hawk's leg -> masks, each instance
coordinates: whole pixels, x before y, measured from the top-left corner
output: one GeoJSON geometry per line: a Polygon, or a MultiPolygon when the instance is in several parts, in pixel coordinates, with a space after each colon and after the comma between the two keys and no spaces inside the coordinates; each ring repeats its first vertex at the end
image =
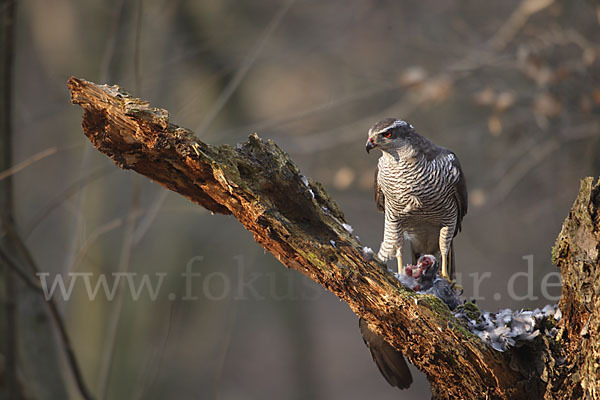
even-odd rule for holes
{"type": "Polygon", "coordinates": [[[378,258],[385,262],[395,257],[398,259],[398,271],[402,274],[402,254],[404,246],[404,234],[398,221],[393,216],[386,212],[385,219],[384,238],[378,253],[378,258]]]}
{"type": "Polygon", "coordinates": [[[403,232],[400,232],[398,236],[396,253],[397,263],[398,272],[399,274],[403,274],[403,258],[404,240],[404,236],[403,232]]]}
{"type": "Polygon", "coordinates": [[[442,259],[442,271],[441,273],[443,278],[449,281],[452,280],[448,272],[449,254],[450,246],[454,233],[454,227],[445,226],[440,229],[439,242],[439,246],[442,259]]]}

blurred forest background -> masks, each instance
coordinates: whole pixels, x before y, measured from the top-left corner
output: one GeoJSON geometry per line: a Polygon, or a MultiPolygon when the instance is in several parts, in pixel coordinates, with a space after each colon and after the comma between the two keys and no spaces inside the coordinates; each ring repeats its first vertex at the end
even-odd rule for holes
{"type": "MultiPolygon", "coordinates": [[[[71,75],[100,83],[114,84],[170,112],[172,122],[194,130],[203,142],[234,145],[254,132],[279,144],[297,162],[304,174],[324,183],[365,245],[377,250],[382,236],[383,216],[376,211],[372,192],[373,172],[379,154],[365,154],[366,130],[385,116],[406,118],[425,136],[457,153],[467,177],[471,205],[455,244],[458,270],[467,297],[479,297],[478,304],[485,309],[536,307],[555,302],[561,288],[542,289],[543,278],[554,271],[550,251],[583,177],[600,175],[600,8],[596,1],[538,0],[475,1],[288,0],[112,0],[20,0],[16,18],[12,164],[20,168],[0,172],[2,180],[12,176],[15,228],[41,272],[66,276],[70,272],[102,274],[127,271],[142,274],[168,273],[155,301],[143,294],[135,301],[126,288],[110,302],[102,292],[92,301],[80,281],[68,302],[54,294],[87,387],[99,399],[355,399],[430,398],[428,382],[416,369],[414,387],[402,393],[388,385],[380,375],[360,337],[357,317],[332,295],[294,271],[287,270],[261,248],[233,217],[216,216],[132,172],[121,170],[91,147],[81,130],[81,108],[70,105],[66,82],[71,75]],[[527,255],[533,255],[533,276],[516,278],[513,292],[527,299],[511,297],[508,283],[514,274],[528,271],[527,255]],[[188,264],[202,276],[192,278],[194,300],[189,300],[184,273],[188,264]]],[[[18,377],[29,399],[56,399],[79,396],[54,326],[30,289],[20,284],[17,306],[18,377]]],[[[6,353],[6,332],[16,329],[3,321],[1,339],[6,353]]],[[[7,285],[3,284],[0,293],[7,302],[7,285]]]]}

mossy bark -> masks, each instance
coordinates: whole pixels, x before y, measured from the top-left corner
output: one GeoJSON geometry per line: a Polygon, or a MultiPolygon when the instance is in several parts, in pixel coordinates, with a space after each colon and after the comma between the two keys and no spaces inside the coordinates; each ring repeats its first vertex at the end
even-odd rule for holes
{"type": "Polygon", "coordinates": [[[600,180],[595,183],[592,177],[581,181],[580,191],[567,218],[564,223],[553,252],[554,263],[560,268],[563,282],[562,294],[559,304],[563,314],[563,327],[561,341],[564,354],[564,363],[555,369],[552,379],[552,388],[547,398],[557,398],[566,399],[575,398],[596,399],[600,398],[600,215],[600,180]]]}
{"type": "Polygon", "coordinates": [[[132,97],[116,86],[99,85],[72,77],[68,83],[73,103],[84,108],[83,131],[95,147],[114,161],[119,167],[136,171],[215,213],[231,214],[253,233],[255,240],[286,266],[300,271],[346,302],[357,315],[363,318],[395,347],[401,350],[411,362],[428,376],[435,399],[520,399],[543,398],[553,381],[555,360],[559,346],[543,338],[520,347],[518,351],[496,352],[467,331],[440,300],[431,296],[417,294],[405,288],[377,262],[365,259],[358,239],[343,227],[344,215],[319,182],[303,178],[294,162],[274,142],[261,140],[256,134],[234,147],[228,145],[214,146],[201,142],[188,130],[170,123],[167,111],[151,107],[146,103],[132,97]]]}

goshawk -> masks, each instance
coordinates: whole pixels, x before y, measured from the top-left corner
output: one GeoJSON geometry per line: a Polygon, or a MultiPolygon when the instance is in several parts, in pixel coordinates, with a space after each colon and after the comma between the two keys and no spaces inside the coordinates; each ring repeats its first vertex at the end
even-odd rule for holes
{"type": "MultiPolygon", "coordinates": [[[[467,211],[467,192],[465,179],[458,159],[452,151],[436,145],[416,132],[412,125],[402,120],[389,118],[376,123],[369,131],[366,146],[367,153],[375,147],[382,150],[375,176],[375,198],[378,209],[385,213],[384,238],[377,256],[384,262],[396,256],[398,262],[398,273],[404,274],[402,255],[406,238],[411,245],[412,261],[418,273],[419,289],[426,281],[431,288],[438,268],[429,268],[427,262],[435,257],[442,260],[442,276],[448,280],[455,275],[453,239],[460,230],[462,220],[467,211]]],[[[390,345],[385,339],[374,332],[363,319],[359,319],[360,327],[363,338],[383,376],[391,385],[402,389],[411,386],[412,377],[402,353],[390,345]]],[[[415,268],[409,268],[414,279],[415,268]]]]}
{"type": "Polygon", "coordinates": [[[379,210],[385,213],[384,238],[377,256],[384,262],[396,256],[398,262],[398,272],[402,273],[402,255],[406,239],[410,243],[413,265],[423,254],[431,254],[442,261],[442,276],[449,280],[454,274],[454,264],[453,239],[460,230],[462,220],[467,211],[468,198],[465,179],[458,158],[452,151],[436,145],[416,132],[413,126],[405,121],[392,118],[387,118],[375,124],[369,131],[366,146],[367,152],[375,148],[382,150],[375,176],[375,199],[379,210]]]}

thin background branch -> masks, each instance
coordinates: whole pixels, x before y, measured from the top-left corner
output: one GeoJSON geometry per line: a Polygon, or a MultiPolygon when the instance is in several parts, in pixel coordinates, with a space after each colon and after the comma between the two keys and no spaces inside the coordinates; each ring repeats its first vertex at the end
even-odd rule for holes
{"type": "Polygon", "coordinates": [[[78,144],[74,144],[60,148],[53,146],[34,154],[22,161],[1,172],[0,173],[0,181],[5,179],[10,176],[12,176],[49,157],[57,154],[63,151],[71,150],[71,149],[84,146],[80,143],[76,143],[78,144]]]}
{"type": "Polygon", "coordinates": [[[196,134],[200,137],[204,137],[207,131],[235,91],[246,76],[248,72],[262,51],[269,38],[281,23],[289,10],[296,0],[288,0],[279,11],[272,19],[265,29],[252,52],[245,59],[231,80],[223,90],[205,116],[201,124],[196,129],[196,134]]]}
{"type": "Polygon", "coordinates": [[[23,230],[23,237],[28,238],[44,219],[54,210],[62,205],[66,199],[76,194],[81,193],[81,190],[91,183],[114,172],[114,168],[110,166],[106,166],[95,170],[83,176],[71,184],[65,189],[51,200],[35,214],[25,226],[23,230]]]}
{"type": "MultiPolygon", "coordinates": [[[[77,388],[82,397],[87,400],[93,399],[86,385],[82,374],[64,321],[53,298],[46,299],[44,293],[37,283],[28,278],[23,277],[24,282],[32,288],[37,288],[38,294],[45,300],[44,303],[48,308],[50,318],[57,329],[60,341],[67,360],[67,364],[72,372],[77,388]]],[[[35,263],[31,254],[23,241],[11,225],[4,224],[4,228],[6,232],[6,236],[27,263],[30,271],[35,275],[40,271],[35,263]]],[[[26,273],[22,267],[18,265],[16,261],[2,249],[0,249],[0,256],[4,261],[12,270],[26,273]]]]}
{"type": "MultiPolygon", "coordinates": [[[[108,318],[104,349],[98,377],[99,387],[98,398],[103,400],[108,398],[111,374],[113,369],[116,347],[116,342],[123,306],[123,292],[124,282],[120,281],[116,293],[116,301],[108,314],[108,318]]],[[[136,229],[136,215],[140,207],[141,185],[139,176],[135,175],[131,175],[132,188],[130,210],[127,220],[123,239],[119,264],[119,273],[129,272],[132,249],[134,245],[134,240],[136,229]]],[[[136,92],[140,93],[141,87],[140,55],[142,24],[143,0],[138,0],[136,6],[136,12],[134,26],[133,72],[136,92]]]]}
{"type": "Polygon", "coordinates": [[[170,339],[175,315],[175,308],[178,303],[172,303],[169,310],[168,322],[167,322],[164,335],[162,341],[146,364],[143,372],[140,377],[140,383],[136,385],[136,393],[131,397],[134,399],[144,399],[148,397],[147,394],[154,386],[156,382],[164,363],[165,351],[170,339]]]}
{"type": "MultiPolygon", "coordinates": [[[[113,368],[116,344],[116,339],[124,301],[123,294],[124,281],[121,280],[116,290],[115,300],[111,305],[108,317],[103,355],[98,376],[98,399],[108,399],[111,372],[113,368]]],[[[130,211],[128,215],[122,245],[118,271],[120,273],[125,273],[129,271],[135,228],[136,215],[139,207],[140,189],[139,177],[131,176],[134,186],[132,190],[130,211]]]]}
{"type": "MultiPolygon", "coordinates": [[[[101,81],[106,82],[110,81],[115,77],[112,71],[114,67],[115,55],[120,31],[126,22],[124,17],[125,7],[125,0],[120,0],[118,4],[115,8],[111,27],[101,63],[99,75],[101,81]]],[[[67,272],[72,270],[75,262],[76,255],[81,244],[80,239],[82,236],[83,227],[79,217],[83,218],[83,206],[85,199],[87,185],[83,185],[76,191],[76,195],[74,215],[76,216],[69,241],[67,242],[68,248],[65,259],[63,272],[67,272]]],[[[85,146],[82,153],[82,159],[78,170],[79,174],[78,181],[84,180],[90,168],[92,150],[89,146],[85,146]]],[[[24,236],[27,237],[28,233],[24,236]]]]}
{"type": "MultiPolygon", "coordinates": [[[[0,170],[4,171],[9,169],[12,164],[13,127],[12,121],[13,83],[14,51],[16,16],[17,4],[16,0],[2,0],[0,67],[1,71],[0,82],[0,170]]],[[[6,387],[7,400],[15,400],[20,397],[16,371],[18,366],[17,341],[17,318],[16,314],[18,295],[14,271],[8,268],[5,259],[4,278],[5,293],[4,306],[5,310],[4,331],[4,346],[2,350],[5,355],[6,387]]],[[[0,211],[3,225],[12,227],[14,219],[13,189],[12,180],[10,176],[0,182],[0,211]]],[[[7,248],[11,247],[9,238],[3,238],[2,242],[7,248]]]]}

